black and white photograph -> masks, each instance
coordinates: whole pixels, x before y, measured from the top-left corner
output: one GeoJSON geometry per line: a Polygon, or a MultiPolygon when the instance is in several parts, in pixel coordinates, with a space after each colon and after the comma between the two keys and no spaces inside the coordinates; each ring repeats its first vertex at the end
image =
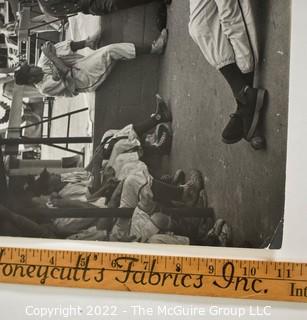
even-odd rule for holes
{"type": "Polygon", "coordinates": [[[1,0],[0,8],[0,237],[10,237],[59,239],[143,244],[281,249],[283,236],[287,150],[291,22],[291,0],[1,0]]]}

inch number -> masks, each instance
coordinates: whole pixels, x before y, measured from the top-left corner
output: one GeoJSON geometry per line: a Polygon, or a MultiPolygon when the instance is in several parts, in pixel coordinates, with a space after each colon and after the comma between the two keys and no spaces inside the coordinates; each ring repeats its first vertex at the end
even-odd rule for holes
{"type": "MultiPolygon", "coordinates": [[[[284,275],[285,278],[291,278],[291,271],[290,269],[286,269],[284,275]]],[[[282,278],[283,276],[283,272],[282,272],[283,270],[281,269],[276,270],[278,271],[278,278],[282,278]]]]}
{"type": "Polygon", "coordinates": [[[213,265],[209,265],[208,270],[209,270],[209,274],[213,274],[215,270],[214,266],[213,265]]]}
{"type": "Polygon", "coordinates": [[[26,263],[26,255],[25,254],[21,254],[20,257],[20,263],[26,263]]]}
{"type": "MultiPolygon", "coordinates": [[[[250,270],[250,276],[255,276],[257,272],[256,268],[254,267],[253,266],[250,270]]],[[[246,267],[242,268],[244,269],[244,276],[248,276],[248,268],[246,267]]]]}

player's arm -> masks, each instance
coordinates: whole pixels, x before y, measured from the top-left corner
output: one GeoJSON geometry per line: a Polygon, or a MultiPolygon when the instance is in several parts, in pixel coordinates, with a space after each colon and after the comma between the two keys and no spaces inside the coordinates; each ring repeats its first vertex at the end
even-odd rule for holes
{"type": "Polygon", "coordinates": [[[46,42],[42,47],[42,51],[45,56],[52,62],[59,72],[61,76],[62,79],[65,79],[66,75],[70,72],[70,68],[67,66],[65,64],[61,59],[57,56],[55,47],[54,46],[51,42],[46,42]]]}
{"type": "Polygon", "coordinates": [[[56,50],[54,46],[54,45],[49,42],[47,42],[42,46],[42,51],[47,58],[52,62],[59,72],[61,77],[61,79],[64,83],[66,88],[69,92],[69,96],[72,96],[77,95],[75,82],[72,76],[71,72],[71,68],[67,66],[66,65],[56,54],[56,50]]]}

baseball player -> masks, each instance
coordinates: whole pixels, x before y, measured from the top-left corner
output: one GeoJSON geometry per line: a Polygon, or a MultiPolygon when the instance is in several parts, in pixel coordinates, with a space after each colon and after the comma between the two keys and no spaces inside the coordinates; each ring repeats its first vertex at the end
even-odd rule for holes
{"type": "Polygon", "coordinates": [[[220,71],[229,85],[237,102],[237,110],[230,117],[230,119],[222,134],[223,143],[232,144],[238,142],[244,137],[256,149],[264,148],[264,138],[256,135],[256,131],[261,111],[264,105],[266,90],[257,88],[253,88],[254,72],[258,59],[258,52],[255,25],[250,0],[190,0],[190,15],[189,32],[192,38],[198,46],[209,63],[218,70],[220,71]]]}
{"type": "Polygon", "coordinates": [[[98,49],[86,56],[77,53],[76,51],[85,47],[94,48],[97,44],[98,34],[85,40],[76,42],[72,41],[64,41],[54,45],[48,42],[42,47],[42,53],[37,66],[25,64],[21,65],[15,72],[15,80],[18,85],[34,85],[42,95],[49,96],[61,96],[72,97],[77,95],[82,92],[88,92],[95,91],[105,80],[112,70],[115,64],[119,60],[131,60],[142,54],[162,54],[166,45],[168,36],[166,28],[161,33],[158,39],[148,46],[139,47],[132,43],[116,43],[98,49]]]}

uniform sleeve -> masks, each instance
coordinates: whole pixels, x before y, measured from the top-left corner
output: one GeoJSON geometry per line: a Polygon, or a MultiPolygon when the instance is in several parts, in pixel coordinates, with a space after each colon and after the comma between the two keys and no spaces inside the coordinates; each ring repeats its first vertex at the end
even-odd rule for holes
{"type": "MultiPolygon", "coordinates": [[[[56,55],[59,57],[64,57],[69,55],[73,55],[74,53],[71,49],[71,41],[69,40],[70,41],[66,40],[68,41],[63,41],[55,44],[54,46],[56,50],[56,55]]],[[[49,59],[45,56],[43,52],[41,54],[37,65],[43,68],[49,61],[49,59]]]]}
{"type": "Polygon", "coordinates": [[[37,66],[43,68],[44,70],[44,66],[46,66],[49,61],[49,59],[45,56],[46,55],[42,52],[40,56],[38,61],[37,66]]]}
{"type": "Polygon", "coordinates": [[[44,79],[41,83],[37,84],[37,87],[40,93],[46,96],[50,96],[54,97],[59,96],[69,97],[73,97],[74,95],[70,90],[66,88],[64,81],[61,80],[57,81],[53,80],[51,75],[49,75],[44,77],[44,79]]]}
{"type": "Polygon", "coordinates": [[[74,53],[71,49],[71,40],[67,40],[55,44],[56,52],[57,56],[60,57],[74,54],[74,53]]]}
{"type": "Polygon", "coordinates": [[[138,203],[138,192],[141,186],[140,187],[140,182],[132,175],[130,175],[124,180],[123,187],[121,195],[120,204],[120,208],[133,208],[137,207],[138,203]]]}
{"type": "MultiPolygon", "coordinates": [[[[68,82],[61,79],[57,81],[53,79],[53,74],[45,74],[44,79],[39,83],[36,86],[39,90],[41,94],[49,96],[59,96],[72,97],[78,93],[74,93],[76,88],[71,87],[68,82]]],[[[69,55],[69,52],[72,52],[70,48],[70,41],[64,41],[55,45],[56,51],[58,57],[69,55]]],[[[52,73],[52,69],[50,66],[52,63],[42,52],[39,60],[37,66],[41,68],[46,72],[46,70],[51,70],[48,72],[52,73]]]]}

